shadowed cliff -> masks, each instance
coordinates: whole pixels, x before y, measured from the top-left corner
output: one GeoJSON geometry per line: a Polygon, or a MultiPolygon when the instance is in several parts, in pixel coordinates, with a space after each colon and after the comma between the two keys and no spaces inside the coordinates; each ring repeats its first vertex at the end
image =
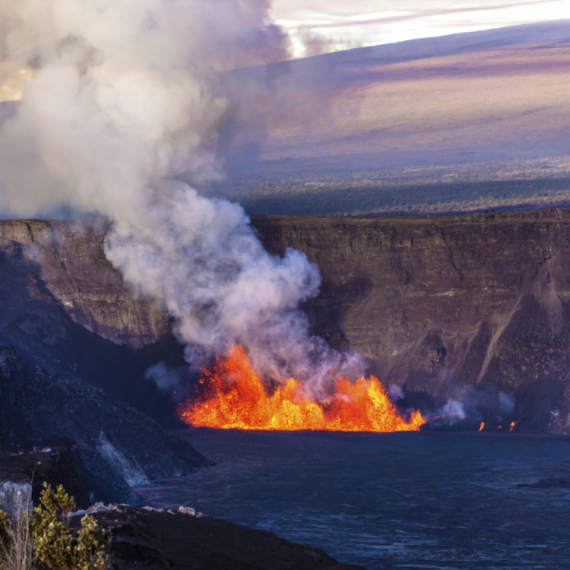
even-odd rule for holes
{"type": "Polygon", "coordinates": [[[148,300],[137,300],[125,288],[120,277],[105,260],[102,245],[107,226],[95,224],[77,226],[73,224],[18,221],[0,223],[0,447],[12,449],[59,445],[73,450],[73,468],[81,479],[80,485],[88,499],[136,502],[138,498],[130,488],[153,479],[184,474],[209,462],[189,445],[166,432],[149,414],[169,425],[174,425],[171,401],[144,377],[145,370],[158,360],[176,363],[181,357],[180,348],[169,333],[167,318],[148,300]]]}

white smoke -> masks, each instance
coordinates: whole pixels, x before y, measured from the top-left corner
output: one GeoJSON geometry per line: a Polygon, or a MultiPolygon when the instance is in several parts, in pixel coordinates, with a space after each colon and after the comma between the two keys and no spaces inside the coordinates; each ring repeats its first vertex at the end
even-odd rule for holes
{"type": "Polygon", "coordinates": [[[403,389],[399,386],[395,384],[391,384],[393,385],[390,385],[388,391],[392,400],[394,401],[403,400],[405,397],[405,393],[403,389]]]}
{"type": "Polygon", "coordinates": [[[145,378],[152,381],[160,391],[168,394],[173,401],[179,402],[186,398],[190,390],[191,386],[188,376],[188,368],[183,366],[170,367],[164,362],[159,362],[146,370],[145,374],[145,378]]]}
{"type": "Polygon", "coordinates": [[[464,408],[463,403],[457,400],[449,399],[443,408],[443,414],[449,418],[452,424],[456,421],[464,420],[466,418],[466,414],[464,408]]]}
{"type": "Polygon", "coordinates": [[[317,294],[320,283],[318,270],[303,254],[289,249],[283,259],[269,255],[258,241],[241,206],[224,200],[204,198],[196,189],[222,176],[216,152],[217,134],[228,118],[231,101],[216,93],[217,71],[286,58],[287,41],[283,33],[268,20],[268,2],[259,0],[0,0],[0,59],[10,68],[34,68],[35,75],[25,88],[16,114],[2,125],[0,132],[0,195],[3,211],[20,216],[45,215],[63,208],[106,216],[115,222],[106,242],[106,255],[137,291],[160,300],[177,320],[176,333],[188,345],[187,358],[194,366],[214,354],[227,352],[233,342],[244,345],[261,374],[281,381],[292,374],[320,385],[334,373],[359,364],[357,358],[338,355],[320,339],[310,337],[305,315],[297,309],[300,302],[317,294]]]}
{"type": "Polygon", "coordinates": [[[499,400],[500,410],[505,413],[510,414],[515,410],[516,404],[516,400],[513,394],[507,394],[503,392],[499,392],[499,400]]]}

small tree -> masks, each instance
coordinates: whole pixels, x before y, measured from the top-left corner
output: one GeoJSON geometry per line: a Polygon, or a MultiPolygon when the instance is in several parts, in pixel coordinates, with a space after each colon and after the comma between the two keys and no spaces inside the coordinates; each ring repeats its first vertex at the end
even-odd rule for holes
{"type": "Polygon", "coordinates": [[[6,552],[9,550],[11,544],[10,529],[10,523],[7,515],[4,510],[0,510],[0,562],[4,560],[6,552]]]}
{"type": "Polygon", "coordinates": [[[31,488],[13,491],[9,497],[9,516],[4,510],[0,509],[0,569],[5,570],[31,570],[33,557],[33,538],[30,526],[31,488]]]}
{"type": "Polygon", "coordinates": [[[104,570],[109,563],[108,548],[110,544],[110,534],[99,527],[93,517],[86,515],[81,519],[81,528],[78,532],[69,528],[71,514],[75,508],[75,500],[67,494],[61,485],[55,489],[45,483],[40,499],[40,506],[34,509],[32,524],[34,540],[34,567],[38,570],[104,570]]]}
{"type": "Polygon", "coordinates": [[[100,528],[93,517],[86,515],[81,519],[81,527],[78,531],[70,528],[71,515],[76,506],[74,499],[66,493],[62,485],[54,489],[45,483],[40,498],[40,506],[34,509],[30,518],[31,497],[19,494],[8,514],[0,508],[0,570],[79,570],[105,570],[109,562],[108,550],[110,543],[110,532],[100,528]]]}

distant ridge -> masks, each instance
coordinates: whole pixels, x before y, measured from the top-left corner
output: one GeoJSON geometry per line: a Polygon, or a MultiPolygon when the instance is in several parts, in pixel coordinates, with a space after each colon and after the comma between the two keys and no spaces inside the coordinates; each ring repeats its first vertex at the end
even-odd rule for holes
{"type": "Polygon", "coordinates": [[[364,188],[370,204],[363,209],[332,208],[331,215],[390,213],[399,187],[407,195],[404,202],[396,204],[397,211],[426,212],[426,205],[440,202],[439,188],[445,183],[470,184],[469,191],[457,186],[436,211],[460,211],[485,207],[485,202],[475,203],[477,192],[471,185],[492,183],[497,187],[491,198],[494,206],[524,205],[527,199],[536,204],[543,198],[559,203],[566,194],[570,157],[567,134],[570,130],[570,20],[565,20],[451,35],[350,50],[235,72],[232,79],[238,82],[264,81],[271,85],[270,103],[262,110],[255,107],[256,116],[265,113],[269,118],[263,129],[246,114],[240,122],[232,123],[227,145],[230,182],[251,213],[279,213],[284,200],[289,202],[286,213],[313,214],[311,208],[295,209],[294,203],[301,196],[318,205],[331,198],[326,192],[359,192],[364,188]],[[500,184],[520,182],[524,188],[502,188],[500,184]],[[418,187],[432,185],[428,194],[418,187]],[[391,195],[385,199],[380,196],[386,189],[391,195]]]}
{"type": "MultiPolygon", "coordinates": [[[[294,66],[313,60],[326,59],[336,62],[345,62],[373,58],[384,64],[420,59],[424,57],[434,57],[476,51],[483,49],[496,48],[528,43],[529,41],[548,44],[570,42],[570,19],[520,25],[470,32],[455,33],[436,37],[422,38],[374,46],[370,46],[328,53],[294,61],[294,66]]],[[[282,64],[272,64],[277,66],[282,64]]]]}

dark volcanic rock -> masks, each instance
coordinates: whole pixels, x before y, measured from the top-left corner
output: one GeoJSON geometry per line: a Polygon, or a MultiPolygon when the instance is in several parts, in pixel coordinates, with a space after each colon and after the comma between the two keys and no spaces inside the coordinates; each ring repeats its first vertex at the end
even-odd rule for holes
{"type": "MultiPolygon", "coordinates": [[[[0,222],[0,249],[14,258],[26,261],[29,272],[27,291],[31,297],[40,300],[47,296],[65,310],[72,320],[88,330],[116,343],[138,348],[155,343],[169,331],[168,317],[153,300],[135,297],[124,285],[121,275],[106,260],[103,249],[104,239],[109,229],[109,224],[105,222],[79,223],[16,220],[0,222]]],[[[52,339],[57,338],[57,331],[52,331],[52,339]]]]}
{"type": "Polygon", "coordinates": [[[136,299],[123,284],[121,277],[106,260],[102,248],[108,225],[99,223],[79,224],[33,221],[7,221],[0,223],[0,445],[7,447],[51,446],[58,444],[74,449],[76,471],[85,491],[104,500],[135,501],[131,486],[156,478],[184,474],[208,462],[189,445],[171,436],[143,411],[174,425],[171,400],[144,377],[145,369],[160,360],[176,365],[182,363],[182,350],[168,331],[168,317],[149,300],[136,299]]]}
{"type": "Polygon", "coordinates": [[[91,501],[89,490],[89,476],[81,462],[80,456],[76,448],[67,448],[58,446],[39,448],[31,450],[0,450],[0,483],[6,483],[20,485],[32,484],[32,500],[37,505],[45,481],[53,486],[63,485],[68,492],[73,496],[79,505],[89,505],[91,501]]]}
{"type": "MultiPolygon", "coordinates": [[[[100,390],[76,378],[58,375],[50,375],[38,366],[24,362],[13,349],[0,348],[0,443],[5,447],[66,445],[74,448],[75,457],[68,462],[77,475],[72,482],[64,471],[65,461],[57,470],[53,464],[48,480],[54,483],[74,483],[68,487],[81,489],[80,501],[96,499],[137,502],[137,497],[131,490],[132,486],[144,484],[152,479],[185,474],[197,467],[207,465],[207,461],[187,443],[166,432],[150,418],[139,411],[114,399],[100,390]]],[[[44,475],[39,468],[36,479],[41,480],[44,475]]],[[[1,468],[9,470],[9,464],[1,468]]]]}
{"type": "Polygon", "coordinates": [[[359,566],[340,564],[321,550],[307,546],[299,545],[280,538],[268,532],[251,529],[221,520],[163,511],[152,511],[121,506],[107,510],[102,510],[94,515],[100,525],[111,530],[113,537],[111,549],[111,568],[129,570],[143,566],[150,569],[195,570],[365,570],[359,566]]]}
{"type": "Polygon", "coordinates": [[[104,258],[103,240],[108,227],[102,224],[74,224],[33,221],[0,221],[0,345],[15,347],[22,358],[40,365],[47,373],[77,376],[132,404],[155,417],[162,415],[171,418],[170,399],[158,390],[152,381],[145,379],[145,371],[159,360],[175,366],[183,363],[182,349],[169,332],[167,316],[158,310],[150,300],[136,299],[125,286],[120,276],[104,258]]]}

